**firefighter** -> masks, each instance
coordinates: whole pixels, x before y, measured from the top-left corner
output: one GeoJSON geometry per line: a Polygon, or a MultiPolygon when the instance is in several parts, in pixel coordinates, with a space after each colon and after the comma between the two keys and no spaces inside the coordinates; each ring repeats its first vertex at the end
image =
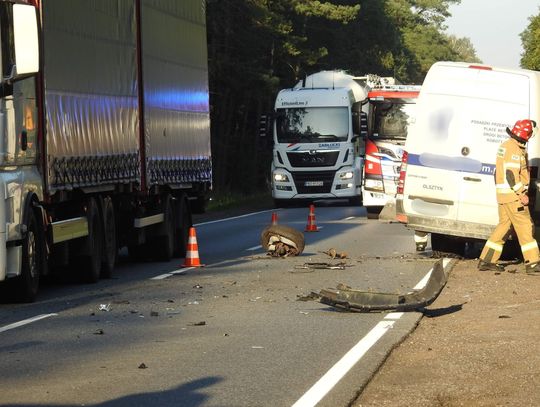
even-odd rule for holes
{"type": "Polygon", "coordinates": [[[534,228],[528,207],[529,199],[527,194],[530,176],[528,170],[528,162],[526,148],[526,144],[531,137],[536,126],[536,122],[527,119],[517,121],[512,129],[505,128],[510,137],[499,146],[497,153],[495,174],[496,194],[498,205],[499,222],[483,248],[478,266],[478,270],[488,270],[501,271],[505,268],[497,262],[500,257],[505,242],[513,228],[517,236],[525,262],[525,272],[530,273],[540,273],[540,255],[538,245],[533,235],[534,228]]]}

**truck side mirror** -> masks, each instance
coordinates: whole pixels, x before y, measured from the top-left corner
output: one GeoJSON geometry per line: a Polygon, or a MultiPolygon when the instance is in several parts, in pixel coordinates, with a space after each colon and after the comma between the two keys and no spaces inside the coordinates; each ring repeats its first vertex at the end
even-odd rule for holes
{"type": "Polygon", "coordinates": [[[352,114],[353,133],[362,137],[367,137],[368,124],[367,113],[362,111],[353,111],[352,114]]]}
{"type": "Polygon", "coordinates": [[[267,137],[270,129],[269,123],[270,121],[270,115],[268,115],[264,114],[260,116],[259,123],[259,136],[262,137],[267,137]]]}
{"type": "Polygon", "coordinates": [[[23,4],[13,4],[13,18],[15,59],[16,69],[12,70],[11,79],[14,79],[15,76],[36,73],[39,69],[38,22],[37,11],[34,6],[23,4]]]}
{"type": "Polygon", "coordinates": [[[274,118],[274,114],[262,114],[259,119],[259,143],[258,143],[261,148],[270,148],[273,144],[273,140],[272,127],[274,118]]]}

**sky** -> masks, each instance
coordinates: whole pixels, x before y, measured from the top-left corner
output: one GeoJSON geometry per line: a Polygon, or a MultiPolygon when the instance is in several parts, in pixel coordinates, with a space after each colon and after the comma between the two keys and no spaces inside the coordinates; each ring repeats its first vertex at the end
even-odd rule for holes
{"type": "Polygon", "coordinates": [[[461,0],[461,4],[451,6],[449,10],[452,15],[445,23],[449,28],[445,32],[461,37],[466,37],[470,39],[476,51],[476,55],[486,64],[494,66],[513,68],[519,68],[522,50],[520,34],[526,29],[529,23],[529,17],[538,15],[540,11],[540,0],[461,0]]]}

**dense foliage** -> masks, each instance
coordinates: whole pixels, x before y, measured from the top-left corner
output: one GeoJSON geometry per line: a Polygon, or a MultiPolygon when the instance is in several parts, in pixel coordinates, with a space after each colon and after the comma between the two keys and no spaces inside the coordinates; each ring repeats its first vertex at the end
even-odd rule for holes
{"type": "Polygon", "coordinates": [[[438,60],[458,60],[478,62],[474,49],[468,39],[449,36],[444,32],[444,20],[450,16],[447,8],[461,0],[208,0],[207,5],[214,182],[215,190],[248,193],[265,188],[269,173],[271,154],[269,146],[261,144],[258,135],[260,115],[271,110],[274,98],[280,88],[293,86],[300,78],[320,70],[342,69],[357,75],[373,73],[383,76],[393,76],[403,83],[421,83],[429,67],[438,60]]]}
{"type": "Polygon", "coordinates": [[[521,34],[522,45],[524,50],[520,62],[522,67],[527,69],[540,70],[540,14],[529,17],[529,24],[525,30],[521,34]]]}

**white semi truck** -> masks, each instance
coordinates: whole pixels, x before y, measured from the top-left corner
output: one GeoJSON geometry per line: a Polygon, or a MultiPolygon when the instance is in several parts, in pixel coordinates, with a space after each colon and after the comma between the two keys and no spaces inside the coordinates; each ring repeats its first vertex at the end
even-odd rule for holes
{"type": "Polygon", "coordinates": [[[0,96],[0,279],[17,301],[32,301],[37,295],[40,277],[56,269],[65,268],[87,282],[94,282],[113,271],[119,249],[126,246],[131,256],[169,260],[173,255],[184,256],[191,219],[191,201],[201,208],[211,184],[210,123],[204,0],[29,0],[25,3],[0,0],[1,69],[0,96]]]}
{"type": "Polygon", "coordinates": [[[278,93],[275,103],[273,130],[273,156],[271,172],[272,195],[277,206],[296,201],[335,198],[348,199],[351,203],[361,204],[362,169],[364,149],[360,134],[362,125],[360,112],[371,82],[376,76],[355,77],[342,71],[322,71],[308,76],[291,89],[283,89],[278,93]]]}

